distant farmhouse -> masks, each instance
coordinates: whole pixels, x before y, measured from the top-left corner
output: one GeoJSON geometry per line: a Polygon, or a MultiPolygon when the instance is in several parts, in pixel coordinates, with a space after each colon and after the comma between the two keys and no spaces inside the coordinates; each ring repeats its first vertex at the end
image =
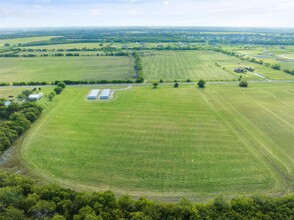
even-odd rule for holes
{"type": "Polygon", "coordinates": [[[43,97],[43,93],[38,93],[40,94],[32,94],[28,96],[28,100],[32,101],[36,101],[42,98],[43,97]]]}
{"type": "Polygon", "coordinates": [[[234,72],[239,73],[245,73],[247,71],[254,72],[255,70],[255,68],[253,67],[238,67],[234,69],[234,72]]]}

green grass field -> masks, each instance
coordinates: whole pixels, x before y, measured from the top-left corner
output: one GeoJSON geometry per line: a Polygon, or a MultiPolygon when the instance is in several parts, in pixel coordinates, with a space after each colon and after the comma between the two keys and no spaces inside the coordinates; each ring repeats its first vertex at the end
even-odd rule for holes
{"type": "Polygon", "coordinates": [[[56,37],[54,36],[46,36],[42,37],[34,37],[22,38],[6,39],[1,39],[0,42],[0,46],[5,46],[3,45],[7,43],[10,44],[10,46],[12,46],[20,44],[28,43],[33,42],[42,41],[51,40],[49,39],[56,37]]]}
{"type": "Polygon", "coordinates": [[[179,80],[188,80],[186,79],[196,80],[202,78],[208,80],[230,80],[234,79],[238,76],[218,67],[216,67],[215,63],[230,59],[230,57],[227,57],[221,54],[205,51],[147,51],[142,58],[142,62],[144,70],[144,77],[148,80],[156,80],[162,79],[171,81],[176,79],[179,80]]]}
{"type": "Polygon", "coordinates": [[[243,89],[235,85],[209,85],[202,90],[193,85],[185,86],[175,89],[170,86],[160,86],[156,90],[149,87],[135,87],[129,90],[116,92],[114,100],[103,102],[90,102],[85,99],[91,87],[69,87],[51,103],[46,102],[47,107],[41,118],[31,128],[20,145],[20,154],[23,162],[30,170],[46,180],[81,190],[112,190],[117,193],[127,193],[134,196],[150,196],[169,200],[175,197],[185,196],[193,199],[206,198],[217,194],[278,193],[292,190],[294,175],[293,169],[294,165],[294,121],[293,84],[252,84],[249,88],[243,89]]]}
{"type": "Polygon", "coordinates": [[[131,77],[135,74],[133,66],[134,62],[132,58],[128,57],[93,57],[47,57],[25,58],[0,58],[0,63],[1,67],[0,72],[0,82],[29,81],[42,81],[51,82],[57,80],[100,80],[127,79],[131,77]]]}
{"type": "MultiPolygon", "coordinates": [[[[207,51],[147,51],[142,58],[142,62],[144,69],[144,78],[150,81],[162,79],[172,81],[176,79],[179,80],[188,80],[186,79],[198,80],[202,78],[206,80],[232,80],[238,78],[238,76],[233,70],[237,67],[251,66],[256,68],[256,72],[264,74],[267,78],[274,79],[293,79],[294,77],[282,72],[260,65],[245,61],[219,53],[207,51]],[[221,64],[221,68],[216,66],[215,63],[221,64]],[[225,70],[222,68],[225,67],[225,70]]],[[[259,80],[260,78],[248,72],[246,78],[249,80],[259,80]]]]}
{"type": "Polygon", "coordinates": [[[288,68],[289,69],[294,69],[294,47],[292,46],[285,46],[285,50],[280,47],[276,46],[271,46],[269,47],[259,47],[252,49],[244,49],[236,47],[227,47],[228,50],[231,50],[236,52],[240,54],[243,54],[247,56],[256,58],[257,60],[261,59],[265,62],[272,64],[280,64],[282,69],[288,68]]]}

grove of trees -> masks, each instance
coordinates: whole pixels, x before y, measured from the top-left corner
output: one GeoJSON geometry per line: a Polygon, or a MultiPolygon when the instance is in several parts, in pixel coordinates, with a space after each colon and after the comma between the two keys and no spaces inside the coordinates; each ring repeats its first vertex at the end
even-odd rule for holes
{"type": "Polygon", "coordinates": [[[237,196],[229,200],[224,197],[220,196],[209,202],[202,204],[195,204],[183,197],[178,203],[172,203],[156,202],[145,198],[133,199],[129,195],[124,195],[118,198],[110,191],[85,193],[87,192],[78,192],[60,187],[55,185],[37,185],[31,180],[19,175],[12,174],[0,173],[0,220],[29,219],[53,219],[58,220],[72,219],[76,220],[115,219],[156,219],[160,220],[165,219],[261,219],[293,219],[294,213],[294,195],[290,195],[283,197],[269,197],[261,195],[243,196],[237,196]]]}

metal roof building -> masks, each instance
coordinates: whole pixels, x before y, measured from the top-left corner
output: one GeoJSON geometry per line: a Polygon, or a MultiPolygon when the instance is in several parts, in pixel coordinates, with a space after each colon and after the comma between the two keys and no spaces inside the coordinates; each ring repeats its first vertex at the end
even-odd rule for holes
{"type": "Polygon", "coordinates": [[[90,100],[94,100],[98,97],[99,91],[99,89],[95,89],[91,90],[91,91],[88,96],[89,101],[90,100]]]}
{"type": "Polygon", "coordinates": [[[100,97],[100,99],[109,99],[110,98],[111,90],[109,89],[104,89],[101,94],[100,97]]]}
{"type": "Polygon", "coordinates": [[[28,96],[28,99],[32,101],[35,101],[41,99],[43,95],[43,93],[38,93],[40,94],[32,94],[28,96]]]}

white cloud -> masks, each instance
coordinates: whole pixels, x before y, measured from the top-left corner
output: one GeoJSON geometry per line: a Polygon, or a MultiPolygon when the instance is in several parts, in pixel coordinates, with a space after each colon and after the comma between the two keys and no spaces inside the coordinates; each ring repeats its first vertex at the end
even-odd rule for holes
{"type": "Polygon", "coordinates": [[[101,15],[101,11],[98,9],[90,9],[90,14],[93,16],[100,16],[101,15]]]}

